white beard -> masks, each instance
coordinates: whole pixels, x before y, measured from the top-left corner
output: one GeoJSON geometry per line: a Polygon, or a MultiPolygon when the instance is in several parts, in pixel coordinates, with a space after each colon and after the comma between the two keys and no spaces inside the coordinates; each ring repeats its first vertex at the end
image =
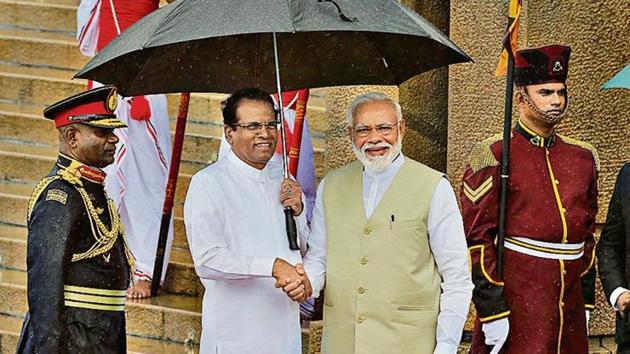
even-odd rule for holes
{"type": "Polygon", "coordinates": [[[359,149],[352,142],[352,148],[355,155],[359,161],[363,164],[365,168],[375,172],[381,172],[386,170],[391,165],[394,160],[401,152],[401,137],[399,133],[396,143],[392,145],[384,141],[378,144],[366,143],[359,149]],[[370,148],[374,148],[376,147],[387,147],[388,149],[387,153],[381,156],[368,156],[365,151],[370,148]]]}

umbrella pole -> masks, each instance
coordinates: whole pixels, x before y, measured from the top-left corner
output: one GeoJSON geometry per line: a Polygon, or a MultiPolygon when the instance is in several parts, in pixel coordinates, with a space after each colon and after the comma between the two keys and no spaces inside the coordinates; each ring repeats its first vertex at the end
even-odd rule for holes
{"type": "Polygon", "coordinates": [[[190,97],[190,93],[186,92],[180,95],[179,106],[174,140],[168,181],[163,209],[155,261],[151,286],[151,296],[156,296],[158,292],[162,275],[162,271],[164,262],[164,258],[173,207],[181,157],[190,97]]]}
{"type": "Polygon", "coordinates": [[[513,82],[514,62],[513,55],[508,52],[508,63],[507,72],[503,130],[502,151],[499,198],[499,214],[497,230],[497,275],[499,279],[503,279],[503,256],[504,250],[505,228],[507,212],[507,202],[508,194],[507,194],[509,175],[509,161],[511,134],[512,120],[513,82]]]}
{"type": "MultiPolygon", "coordinates": [[[[289,178],[287,153],[286,138],[284,110],[280,77],[279,60],[276,32],[273,32],[274,59],[279,107],[282,153],[283,165],[283,174],[284,178],[289,178]]],[[[298,250],[300,249],[297,242],[297,230],[295,222],[293,210],[288,207],[284,209],[285,217],[285,223],[290,250],[298,250]]]]}

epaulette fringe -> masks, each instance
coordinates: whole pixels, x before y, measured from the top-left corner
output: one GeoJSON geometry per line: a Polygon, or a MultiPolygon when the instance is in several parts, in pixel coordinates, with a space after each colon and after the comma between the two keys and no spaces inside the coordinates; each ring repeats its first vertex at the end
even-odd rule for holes
{"type": "Polygon", "coordinates": [[[475,173],[479,171],[484,168],[489,167],[498,166],[499,162],[494,155],[491,149],[491,146],[498,141],[502,140],[502,135],[503,134],[499,133],[480,142],[473,148],[469,156],[469,165],[473,171],[475,173]]]}

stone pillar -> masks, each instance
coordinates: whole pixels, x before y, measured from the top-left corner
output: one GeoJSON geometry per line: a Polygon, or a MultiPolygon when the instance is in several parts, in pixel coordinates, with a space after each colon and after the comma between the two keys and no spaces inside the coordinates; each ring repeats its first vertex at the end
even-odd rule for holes
{"type": "MultiPolygon", "coordinates": [[[[627,2],[623,0],[570,0],[532,1],[524,0],[523,5],[523,16],[520,23],[519,47],[530,47],[556,43],[572,46],[568,83],[571,103],[569,115],[559,128],[560,133],[592,143],[598,150],[601,158],[599,212],[598,222],[603,223],[616,174],[622,163],[630,160],[630,99],[627,90],[601,90],[600,86],[626,65],[630,60],[630,44],[626,39],[630,21],[627,15],[627,2]]],[[[468,152],[476,142],[501,131],[505,88],[505,78],[495,78],[494,72],[506,23],[508,1],[474,0],[451,0],[450,37],[474,59],[475,63],[455,65],[451,67],[449,81],[449,109],[447,170],[454,183],[459,186],[468,152]]],[[[597,309],[591,317],[590,335],[612,334],[614,330],[614,317],[599,287],[597,309]]]]}
{"type": "MultiPolygon", "coordinates": [[[[446,172],[447,125],[448,93],[448,68],[440,68],[419,75],[407,81],[400,86],[400,102],[407,125],[407,130],[403,151],[408,156],[440,171],[446,172]]],[[[449,34],[450,1],[440,0],[402,0],[401,2],[413,9],[447,35],[449,34]]]]}

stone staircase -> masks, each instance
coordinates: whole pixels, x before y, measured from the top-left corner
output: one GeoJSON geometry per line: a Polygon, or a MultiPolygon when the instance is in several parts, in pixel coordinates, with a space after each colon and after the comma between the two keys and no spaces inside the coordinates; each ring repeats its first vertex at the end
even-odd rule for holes
{"type": "MultiPolygon", "coordinates": [[[[27,310],[26,293],[26,205],[33,187],[51,169],[57,154],[57,137],[52,123],[42,117],[41,112],[46,105],[85,89],[85,80],[71,80],[74,73],[86,63],[87,59],[80,54],[74,38],[78,0],[47,0],[27,1],[0,0],[0,211],[0,324],[0,353],[14,353],[23,317],[27,310]]],[[[127,308],[128,347],[130,353],[193,353],[198,351],[201,326],[201,297],[203,289],[194,271],[183,224],[182,209],[185,194],[192,174],[216,159],[222,129],[220,103],[226,96],[222,94],[192,94],[174,210],[175,235],[163,295],[150,299],[129,301],[127,308]]],[[[307,111],[316,150],[317,173],[320,178],[323,173],[323,137],[326,115],[322,91],[313,90],[307,111]]],[[[168,95],[169,115],[174,130],[179,95],[168,95]]]]}

